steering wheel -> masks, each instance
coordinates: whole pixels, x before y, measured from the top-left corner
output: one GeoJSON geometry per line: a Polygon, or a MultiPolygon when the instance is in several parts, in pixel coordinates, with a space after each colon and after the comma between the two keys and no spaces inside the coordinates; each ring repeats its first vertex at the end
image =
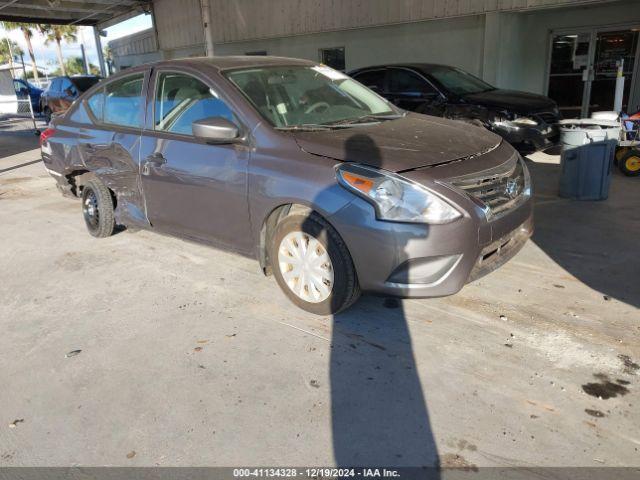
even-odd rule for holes
{"type": "Polygon", "coordinates": [[[321,101],[315,103],[310,106],[305,110],[305,114],[308,114],[314,112],[319,109],[323,107],[324,107],[325,110],[329,108],[330,106],[327,102],[321,101]]]}

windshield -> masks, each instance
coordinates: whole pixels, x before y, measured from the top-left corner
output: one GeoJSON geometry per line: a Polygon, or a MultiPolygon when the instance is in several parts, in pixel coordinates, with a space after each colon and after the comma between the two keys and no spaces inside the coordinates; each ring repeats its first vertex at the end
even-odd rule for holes
{"type": "Polygon", "coordinates": [[[430,68],[429,73],[433,78],[447,89],[455,94],[461,95],[477,93],[496,89],[495,87],[464,71],[455,68],[442,66],[430,68]]]}
{"type": "Polygon", "coordinates": [[[227,78],[240,90],[260,113],[273,125],[281,128],[346,126],[350,124],[366,121],[379,121],[385,117],[396,118],[400,112],[388,102],[372,91],[342,73],[325,66],[282,66],[278,67],[264,67],[226,72],[227,78]]]}

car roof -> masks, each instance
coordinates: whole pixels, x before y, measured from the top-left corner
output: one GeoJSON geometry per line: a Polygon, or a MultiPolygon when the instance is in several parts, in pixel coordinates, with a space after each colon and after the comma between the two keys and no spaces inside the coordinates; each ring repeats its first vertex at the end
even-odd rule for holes
{"type": "Polygon", "coordinates": [[[371,69],[378,69],[394,67],[399,68],[405,68],[417,70],[421,71],[428,74],[431,71],[438,68],[448,68],[452,69],[456,67],[448,65],[429,63],[397,63],[393,64],[375,65],[355,69],[350,73],[353,73],[371,69]]]}
{"type": "Polygon", "coordinates": [[[149,63],[127,69],[117,73],[116,75],[132,73],[153,68],[185,67],[195,69],[213,69],[219,71],[240,68],[254,68],[270,66],[291,66],[295,65],[306,66],[313,66],[318,64],[309,60],[272,56],[243,56],[196,57],[167,60],[149,63]]]}

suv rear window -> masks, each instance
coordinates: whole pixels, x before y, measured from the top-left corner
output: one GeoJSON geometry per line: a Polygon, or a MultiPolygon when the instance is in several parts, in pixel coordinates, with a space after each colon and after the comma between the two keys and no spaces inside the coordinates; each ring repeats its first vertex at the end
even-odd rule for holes
{"type": "Polygon", "coordinates": [[[74,77],[76,78],[71,78],[71,80],[80,92],[84,92],[100,81],[101,77],[74,77]]]}

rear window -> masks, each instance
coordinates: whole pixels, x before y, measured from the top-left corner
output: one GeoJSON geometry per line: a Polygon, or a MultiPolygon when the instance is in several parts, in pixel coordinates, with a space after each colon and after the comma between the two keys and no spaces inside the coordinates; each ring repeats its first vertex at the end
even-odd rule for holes
{"type": "Polygon", "coordinates": [[[84,92],[100,81],[100,77],[76,77],[71,79],[80,92],[84,92]]]}

